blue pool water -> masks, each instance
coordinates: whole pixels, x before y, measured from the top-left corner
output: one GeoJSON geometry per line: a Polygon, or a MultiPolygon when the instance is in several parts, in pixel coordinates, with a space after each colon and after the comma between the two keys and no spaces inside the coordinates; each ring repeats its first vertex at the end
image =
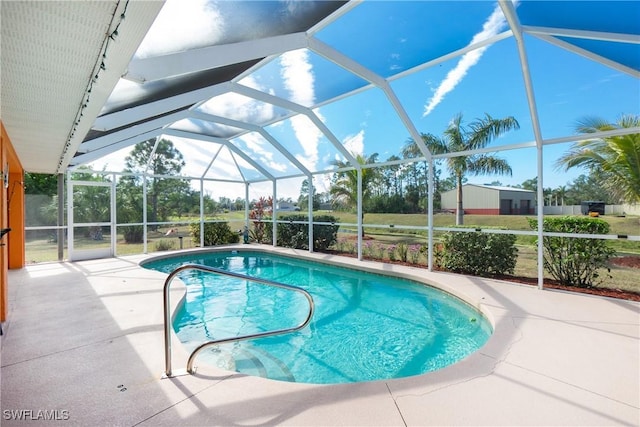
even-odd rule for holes
{"type": "MultiPolygon", "coordinates": [[[[312,295],[316,305],[314,317],[306,329],[287,335],[239,342],[206,349],[198,355],[197,364],[207,363],[247,374],[279,380],[321,384],[355,382],[404,377],[430,372],[455,363],[481,347],[492,333],[490,324],[477,310],[452,295],[412,281],[265,253],[240,251],[197,253],[152,261],[143,266],[168,273],[185,263],[197,263],[301,287],[312,295]]],[[[189,352],[205,341],[292,327],[303,321],[309,306],[302,295],[285,289],[276,289],[240,279],[191,271],[178,276],[187,286],[186,299],[175,314],[173,325],[177,335],[189,352]]]]}

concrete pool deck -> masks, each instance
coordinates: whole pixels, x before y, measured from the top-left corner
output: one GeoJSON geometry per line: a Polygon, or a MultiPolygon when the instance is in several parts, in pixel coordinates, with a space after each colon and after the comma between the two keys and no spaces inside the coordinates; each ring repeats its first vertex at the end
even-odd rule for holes
{"type": "MultiPolygon", "coordinates": [[[[453,289],[484,309],[495,324],[495,332],[486,345],[465,360],[439,371],[411,378],[341,385],[312,385],[273,381],[199,365],[197,375],[160,379],[164,370],[162,288],[166,275],[139,267],[138,263],[151,256],[134,256],[69,263],[37,264],[9,272],[9,321],[3,325],[0,374],[2,426],[47,425],[43,418],[58,418],[57,425],[101,426],[105,425],[148,426],[227,425],[417,426],[428,425],[640,425],[640,303],[554,291],[541,291],[529,286],[370,262],[313,253],[313,257],[403,276],[417,276],[453,289]]],[[[184,354],[180,354],[180,343],[174,340],[174,369],[184,369],[184,354]]],[[[171,293],[174,305],[183,293],[178,285],[171,293]]],[[[306,252],[278,249],[282,253],[310,255],[306,252]]]]}

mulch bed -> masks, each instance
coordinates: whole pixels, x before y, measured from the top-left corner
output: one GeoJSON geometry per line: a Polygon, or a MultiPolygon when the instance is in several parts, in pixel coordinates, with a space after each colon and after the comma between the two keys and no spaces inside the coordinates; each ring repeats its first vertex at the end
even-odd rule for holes
{"type": "MultiPolygon", "coordinates": [[[[601,288],[580,288],[562,285],[556,281],[551,279],[544,279],[544,287],[550,289],[555,289],[570,292],[582,293],[606,297],[635,301],[640,302],[640,293],[617,289],[601,288]]],[[[625,256],[613,258],[610,262],[615,265],[629,268],[640,269],[640,256],[625,256]]],[[[539,285],[536,278],[525,277],[506,275],[490,277],[490,278],[535,286],[539,285]]],[[[386,263],[400,264],[413,267],[423,267],[425,266],[399,261],[393,261],[385,260],[386,263]]],[[[326,253],[356,258],[357,255],[328,250],[327,249],[326,253]]],[[[365,257],[363,258],[373,261],[379,261],[381,260],[365,257]]]]}
{"type": "Polygon", "coordinates": [[[633,268],[640,269],[640,256],[623,256],[619,257],[616,257],[611,260],[611,263],[619,266],[633,268]]]}
{"type": "MultiPolygon", "coordinates": [[[[617,289],[601,288],[577,288],[577,287],[561,285],[557,281],[549,279],[544,279],[544,287],[550,289],[555,289],[570,292],[582,293],[600,296],[636,301],[640,302],[640,293],[639,293],[617,289]]],[[[505,276],[501,277],[495,277],[498,279],[535,286],[537,286],[537,278],[532,278],[509,276],[505,276]]]]}

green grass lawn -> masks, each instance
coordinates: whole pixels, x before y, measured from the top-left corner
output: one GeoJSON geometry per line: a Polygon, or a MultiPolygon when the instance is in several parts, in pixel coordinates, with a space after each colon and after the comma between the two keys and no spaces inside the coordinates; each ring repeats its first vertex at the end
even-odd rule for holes
{"type": "MultiPolygon", "coordinates": [[[[492,227],[501,227],[512,230],[531,230],[527,218],[537,218],[533,215],[464,215],[465,226],[492,227]]],[[[387,214],[371,213],[364,216],[364,225],[371,224],[415,226],[423,227],[427,225],[427,214],[387,214]]],[[[610,234],[640,235],[640,217],[627,217],[601,216],[600,218],[610,223],[610,234]]],[[[434,214],[434,227],[446,227],[455,226],[455,214],[434,214]]],[[[339,222],[348,223],[357,223],[356,214],[343,212],[326,212],[338,218],[339,222]]]]}
{"type": "MultiPolygon", "coordinates": [[[[156,231],[149,231],[147,247],[149,252],[180,249],[178,236],[183,236],[182,242],[185,249],[198,247],[199,241],[190,236],[190,226],[184,223],[172,226],[162,226],[156,231]],[[179,231],[171,236],[165,236],[166,231],[171,228],[175,228],[179,231]]],[[[395,245],[402,242],[408,245],[423,244],[427,243],[426,230],[405,230],[391,227],[377,228],[365,227],[369,251],[373,251],[373,247],[391,245],[395,245]]],[[[518,236],[516,242],[519,252],[515,275],[525,277],[537,277],[537,269],[535,236],[518,236]]],[[[465,215],[465,225],[481,227],[502,227],[515,230],[531,230],[527,221],[527,216],[465,215]]],[[[365,225],[370,224],[426,227],[427,216],[423,214],[365,214],[365,225]]],[[[606,281],[602,286],[613,288],[640,292],[640,270],[636,269],[612,266],[611,271],[612,279],[606,281]]],[[[57,261],[57,245],[45,239],[27,241],[26,249],[27,263],[57,261]]],[[[626,217],[602,216],[600,218],[610,223],[610,234],[640,235],[640,217],[626,217]]],[[[634,241],[617,240],[607,242],[620,254],[640,254],[640,242],[634,241]]],[[[244,211],[234,211],[218,215],[214,218],[227,220],[232,230],[241,230],[244,225],[244,211]]],[[[118,235],[116,251],[118,255],[141,254],[143,250],[143,244],[127,244],[121,235],[118,235]]],[[[314,215],[334,215],[340,223],[357,223],[356,215],[352,213],[317,211],[314,215]]],[[[455,214],[436,214],[434,218],[434,227],[446,227],[455,225],[455,214]]],[[[341,227],[341,235],[344,241],[345,235],[355,240],[355,227],[341,227]]],[[[417,262],[426,266],[426,257],[422,254],[417,262]]],[[[190,221],[187,217],[175,221],[190,221]]],[[[435,236],[436,240],[441,233],[436,231],[435,236]]],[[[287,215],[291,212],[281,212],[280,215],[287,215]]],[[[67,257],[66,247],[63,257],[67,257]]]]}

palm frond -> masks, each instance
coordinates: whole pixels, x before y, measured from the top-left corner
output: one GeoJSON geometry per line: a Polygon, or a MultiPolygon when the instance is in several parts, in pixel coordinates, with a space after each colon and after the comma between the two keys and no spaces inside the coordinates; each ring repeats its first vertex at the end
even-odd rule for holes
{"type": "Polygon", "coordinates": [[[486,114],[484,119],[479,119],[473,122],[469,125],[470,131],[467,145],[467,149],[471,150],[484,148],[495,139],[509,131],[519,129],[519,124],[515,118],[511,116],[501,119],[496,119],[487,114],[486,114]]]}
{"type": "Polygon", "coordinates": [[[421,136],[425,144],[432,154],[444,154],[450,152],[449,147],[444,139],[436,137],[435,135],[430,134],[426,134],[422,133],[421,136]]]}
{"type": "MultiPolygon", "coordinates": [[[[576,167],[583,167],[589,170],[603,172],[607,178],[602,185],[618,197],[629,202],[640,201],[640,134],[630,134],[603,138],[581,140],[573,144],[568,151],[555,162],[555,168],[567,170],[576,167]]],[[[616,123],[609,123],[602,118],[590,116],[581,118],[577,123],[576,130],[581,133],[588,134],[610,130],[636,127],[640,126],[640,116],[626,115],[620,117],[616,123]]]]}
{"type": "Polygon", "coordinates": [[[512,174],[512,169],[506,160],[492,155],[480,155],[478,156],[474,156],[468,163],[468,171],[476,175],[485,174],[510,175],[512,174]]]}

